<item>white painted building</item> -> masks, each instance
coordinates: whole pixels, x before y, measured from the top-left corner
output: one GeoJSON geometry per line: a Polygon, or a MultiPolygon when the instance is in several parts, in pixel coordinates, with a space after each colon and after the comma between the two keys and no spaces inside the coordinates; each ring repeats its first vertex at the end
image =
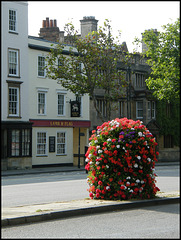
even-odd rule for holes
{"type": "Polygon", "coordinates": [[[29,113],[28,104],[29,100],[28,91],[29,86],[28,71],[28,1],[2,1],[1,4],[1,149],[2,169],[30,168],[32,164],[31,160],[31,131],[32,125],[29,121],[29,113]]]}
{"type": "MultiPolygon", "coordinates": [[[[32,166],[53,165],[82,165],[84,159],[85,147],[88,143],[90,122],[89,111],[89,96],[87,95],[80,97],[80,117],[75,117],[71,116],[71,102],[76,100],[75,95],[64,88],[54,80],[46,78],[46,73],[44,69],[46,55],[50,52],[52,41],[45,40],[37,37],[29,36],[28,40],[29,54],[29,97],[30,95],[29,108],[30,120],[33,124],[32,145],[32,166]],[[77,156],[79,152],[81,154],[81,158],[77,156]],[[79,134],[80,136],[80,145],[79,142],[79,134]],[[80,152],[79,149],[79,144],[80,146],[80,152]]],[[[69,47],[65,45],[65,54],[69,54],[69,47]]]]}

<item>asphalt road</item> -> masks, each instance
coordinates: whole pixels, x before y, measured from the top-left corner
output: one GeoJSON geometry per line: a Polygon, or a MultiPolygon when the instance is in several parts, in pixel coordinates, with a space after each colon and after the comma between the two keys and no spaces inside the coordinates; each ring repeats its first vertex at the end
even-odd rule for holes
{"type": "MultiPolygon", "coordinates": [[[[20,206],[24,205],[44,203],[66,201],[72,200],[83,199],[89,197],[88,190],[87,192],[88,185],[86,179],[88,175],[84,172],[78,171],[80,172],[75,172],[40,174],[32,174],[20,176],[10,176],[2,177],[2,206],[5,207],[20,206]]],[[[157,166],[155,171],[158,175],[157,180],[157,186],[160,188],[161,192],[174,191],[178,191],[179,187],[180,165],[175,165],[173,166],[157,166]]]]}
{"type": "Polygon", "coordinates": [[[43,239],[54,238],[73,238],[84,239],[88,238],[91,239],[95,238],[97,239],[101,238],[104,239],[108,238],[113,239],[113,238],[150,239],[158,238],[165,239],[180,239],[180,225],[179,204],[170,204],[168,205],[161,205],[149,207],[145,207],[138,209],[123,211],[117,211],[109,213],[95,214],[88,216],[77,217],[53,221],[31,224],[27,224],[19,226],[9,227],[3,228],[1,235],[3,239],[10,238],[16,239],[27,238],[29,239],[34,238],[43,239]]]}

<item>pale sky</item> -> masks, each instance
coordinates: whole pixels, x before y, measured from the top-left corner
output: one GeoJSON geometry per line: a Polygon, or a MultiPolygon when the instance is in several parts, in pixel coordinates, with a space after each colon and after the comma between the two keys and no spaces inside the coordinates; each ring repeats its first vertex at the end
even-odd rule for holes
{"type": "MultiPolygon", "coordinates": [[[[132,52],[134,47],[133,42],[135,37],[141,38],[141,34],[147,29],[156,29],[159,31],[163,30],[161,26],[177,21],[175,20],[180,17],[180,1],[28,1],[28,34],[32,36],[38,36],[39,31],[42,26],[42,21],[49,17],[49,19],[57,19],[57,25],[62,32],[66,23],[72,22],[76,30],[80,31],[80,20],[82,20],[84,16],[95,16],[95,19],[99,20],[98,23],[98,27],[103,25],[105,19],[111,20],[112,33],[114,36],[118,36],[118,30],[121,30],[121,42],[126,41],[129,52],[132,52]]],[[[141,49],[137,49],[137,50],[141,52],[141,49]]]]}

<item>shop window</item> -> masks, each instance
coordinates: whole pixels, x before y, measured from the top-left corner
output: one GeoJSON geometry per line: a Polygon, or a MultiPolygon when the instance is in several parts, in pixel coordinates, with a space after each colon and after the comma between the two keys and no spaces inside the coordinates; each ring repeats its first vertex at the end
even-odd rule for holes
{"type": "Polygon", "coordinates": [[[57,132],[57,149],[56,147],[57,151],[57,155],[65,155],[66,153],[66,132],[57,132]]]}
{"type": "Polygon", "coordinates": [[[46,155],[47,153],[47,133],[45,132],[37,132],[37,156],[40,155],[38,156],[46,155]]]}
{"type": "Polygon", "coordinates": [[[27,156],[27,157],[31,156],[31,129],[11,129],[13,130],[9,130],[10,134],[10,138],[9,145],[10,145],[9,152],[8,156],[11,157],[18,157],[27,156]]]}

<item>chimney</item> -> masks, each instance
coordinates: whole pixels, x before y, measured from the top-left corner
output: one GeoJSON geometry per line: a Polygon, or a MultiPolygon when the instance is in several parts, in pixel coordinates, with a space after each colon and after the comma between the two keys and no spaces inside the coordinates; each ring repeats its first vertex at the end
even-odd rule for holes
{"type": "Polygon", "coordinates": [[[84,38],[85,38],[86,35],[89,35],[87,34],[93,31],[97,31],[97,26],[98,20],[95,19],[95,16],[85,16],[84,15],[83,20],[80,20],[81,24],[81,37],[84,38]]]}
{"type": "Polygon", "coordinates": [[[50,20],[50,27],[53,27],[53,20],[50,20]]]}
{"type": "Polygon", "coordinates": [[[45,28],[46,26],[46,20],[43,20],[42,23],[42,28],[45,28]]]}
{"type": "Polygon", "coordinates": [[[46,18],[46,28],[50,27],[49,26],[49,18],[46,18]]]}
{"type": "Polygon", "coordinates": [[[40,37],[49,41],[57,42],[58,41],[64,42],[64,31],[60,31],[58,27],[57,26],[57,21],[56,19],[52,20],[51,18],[50,22],[48,16],[45,21],[44,19],[42,22],[42,28],[40,28],[40,32],[39,35],[40,37]]]}
{"type": "MultiPolygon", "coordinates": [[[[142,53],[148,50],[147,45],[142,41],[142,53]]],[[[154,32],[157,37],[158,35],[157,29],[149,29],[146,31],[151,31],[152,30],[154,32]]],[[[140,33],[142,34],[142,40],[143,40],[144,37],[144,33],[140,33]]]]}

